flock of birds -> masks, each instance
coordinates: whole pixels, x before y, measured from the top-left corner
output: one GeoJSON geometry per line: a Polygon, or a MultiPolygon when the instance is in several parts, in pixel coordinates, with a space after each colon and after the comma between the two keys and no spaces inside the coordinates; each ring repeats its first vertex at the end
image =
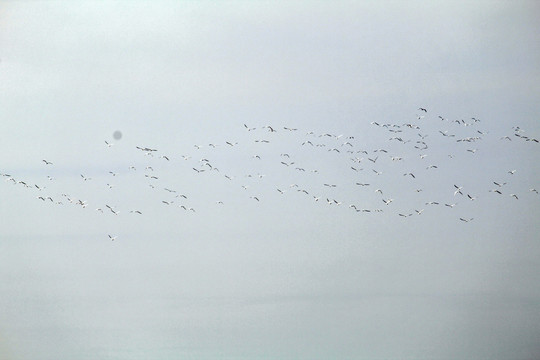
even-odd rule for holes
{"type": "MultiPolygon", "coordinates": [[[[473,193],[468,185],[452,181],[447,174],[437,175],[440,170],[456,168],[450,162],[465,156],[476,156],[483,139],[493,135],[483,129],[483,122],[476,118],[450,120],[442,116],[428,116],[428,109],[420,107],[412,122],[394,123],[370,122],[376,135],[359,140],[356,136],[314,132],[291,127],[268,125],[256,128],[245,124],[238,130],[243,132],[237,139],[192,146],[190,154],[176,155],[163,153],[154,147],[138,146],[134,149],[138,156],[133,164],[125,168],[108,170],[106,174],[96,173],[92,177],[80,172],[78,181],[85,184],[95,183],[111,192],[116,191],[118,181],[132,177],[142,180],[139,184],[151,192],[152,201],[160,206],[175,207],[182,211],[196,214],[199,206],[208,204],[194,199],[189,189],[178,187],[179,182],[169,170],[173,169],[196,176],[212,177],[228,189],[244,194],[245,200],[260,203],[270,196],[286,196],[292,193],[316,204],[345,208],[360,214],[379,213],[392,213],[402,218],[421,215],[435,207],[458,210],[463,202],[475,203],[485,196],[504,196],[510,201],[517,201],[523,195],[538,196],[534,183],[519,192],[506,191],[521,169],[504,169],[500,179],[489,179],[492,187],[481,193],[473,193]],[[374,150],[359,146],[374,142],[377,136],[384,140],[383,145],[378,142],[374,150]],[[399,199],[403,194],[404,201],[394,200],[392,193],[399,199]],[[235,159],[221,156],[226,152],[235,159]],[[272,175],[267,176],[263,171],[270,171],[272,175]],[[429,190],[436,186],[438,191],[429,190]]],[[[49,186],[23,179],[12,173],[0,173],[6,182],[32,190],[37,201],[62,206],[72,205],[113,216],[143,216],[148,212],[143,208],[122,208],[105,199],[102,203],[84,200],[68,192],[50,193],[49,186]]],[[[524,142],[538,145],[538,139],[527,135],[524,130],[516,126],[509,133],[497,138],[500,143],[524,142]]],[[[54,169],[56,161],[42,158],[41,164],[48,169],[54,169]]],[[[466,223],[473,221],[474,217],[458,213],[456,220],[466,223]]],[[[211,200],[216,206],[227,206],[227,201],[217,198],[211,200]]],[[[109,141],[103,141],[108,152],[116,145],[109,141]]],[[[52,184],[57,179],[49,174],[46,181],[52,184]]],[[[108,234],[108,238],[113,241],[118,237],[108,234]]],[[[191,186],[199,183],[196,177],[191,186]]]]}

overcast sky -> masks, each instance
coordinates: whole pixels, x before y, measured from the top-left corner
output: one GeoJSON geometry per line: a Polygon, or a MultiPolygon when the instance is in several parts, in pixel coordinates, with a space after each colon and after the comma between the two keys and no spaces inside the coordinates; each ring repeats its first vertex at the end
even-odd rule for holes
{"type": "Polygon", "coordinates": [[[0,7],[0,358],[25,359],[537,359],[540,355],[540,242],[540,142],[540,7],[536,1],[449,1],[431,2],[319,1],[7,2],[0,7]]]}

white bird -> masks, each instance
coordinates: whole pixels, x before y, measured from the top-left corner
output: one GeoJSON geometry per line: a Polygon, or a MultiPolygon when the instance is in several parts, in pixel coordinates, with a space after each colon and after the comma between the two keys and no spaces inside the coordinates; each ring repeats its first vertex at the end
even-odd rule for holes
{"type": "Polygon", "coordinates": [[[118,237],[116,236],[111,236],[109,233],[108,235],[109,239],[112,241],[113,241],[118,237]]]}

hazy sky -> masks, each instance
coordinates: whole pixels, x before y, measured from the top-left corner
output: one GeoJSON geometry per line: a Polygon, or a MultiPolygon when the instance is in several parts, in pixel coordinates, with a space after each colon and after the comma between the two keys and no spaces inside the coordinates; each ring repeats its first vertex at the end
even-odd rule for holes
{"type": "Polygon", "coordinates": [[[433,2],[317,1],[5,2],[0,5],[0,284],[0,359],[537,359],[540,355],[540,194],[540,92],[540,7],[536,1],[447,1],[433,2]]]}

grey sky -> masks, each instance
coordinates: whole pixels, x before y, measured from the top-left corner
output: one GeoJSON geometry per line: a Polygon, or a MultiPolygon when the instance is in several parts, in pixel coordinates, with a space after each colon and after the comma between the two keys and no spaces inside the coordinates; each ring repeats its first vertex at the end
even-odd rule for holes
{"type": "Polygon", "coordinates": [[[529,189],[540,189],[540,135],[539,5],[534,1],[418,2],[50,2],[4,2],[0,7],[0,174],[0,207],[0,358],[19,359],[452,359],[537,359],[540,355],[539,229],[540,195],[529,189]],[[158,149],[150,157],[135,146],[158,149]],[[122,140],[113,140],[115,130],[122,131],[122,140]]]}

